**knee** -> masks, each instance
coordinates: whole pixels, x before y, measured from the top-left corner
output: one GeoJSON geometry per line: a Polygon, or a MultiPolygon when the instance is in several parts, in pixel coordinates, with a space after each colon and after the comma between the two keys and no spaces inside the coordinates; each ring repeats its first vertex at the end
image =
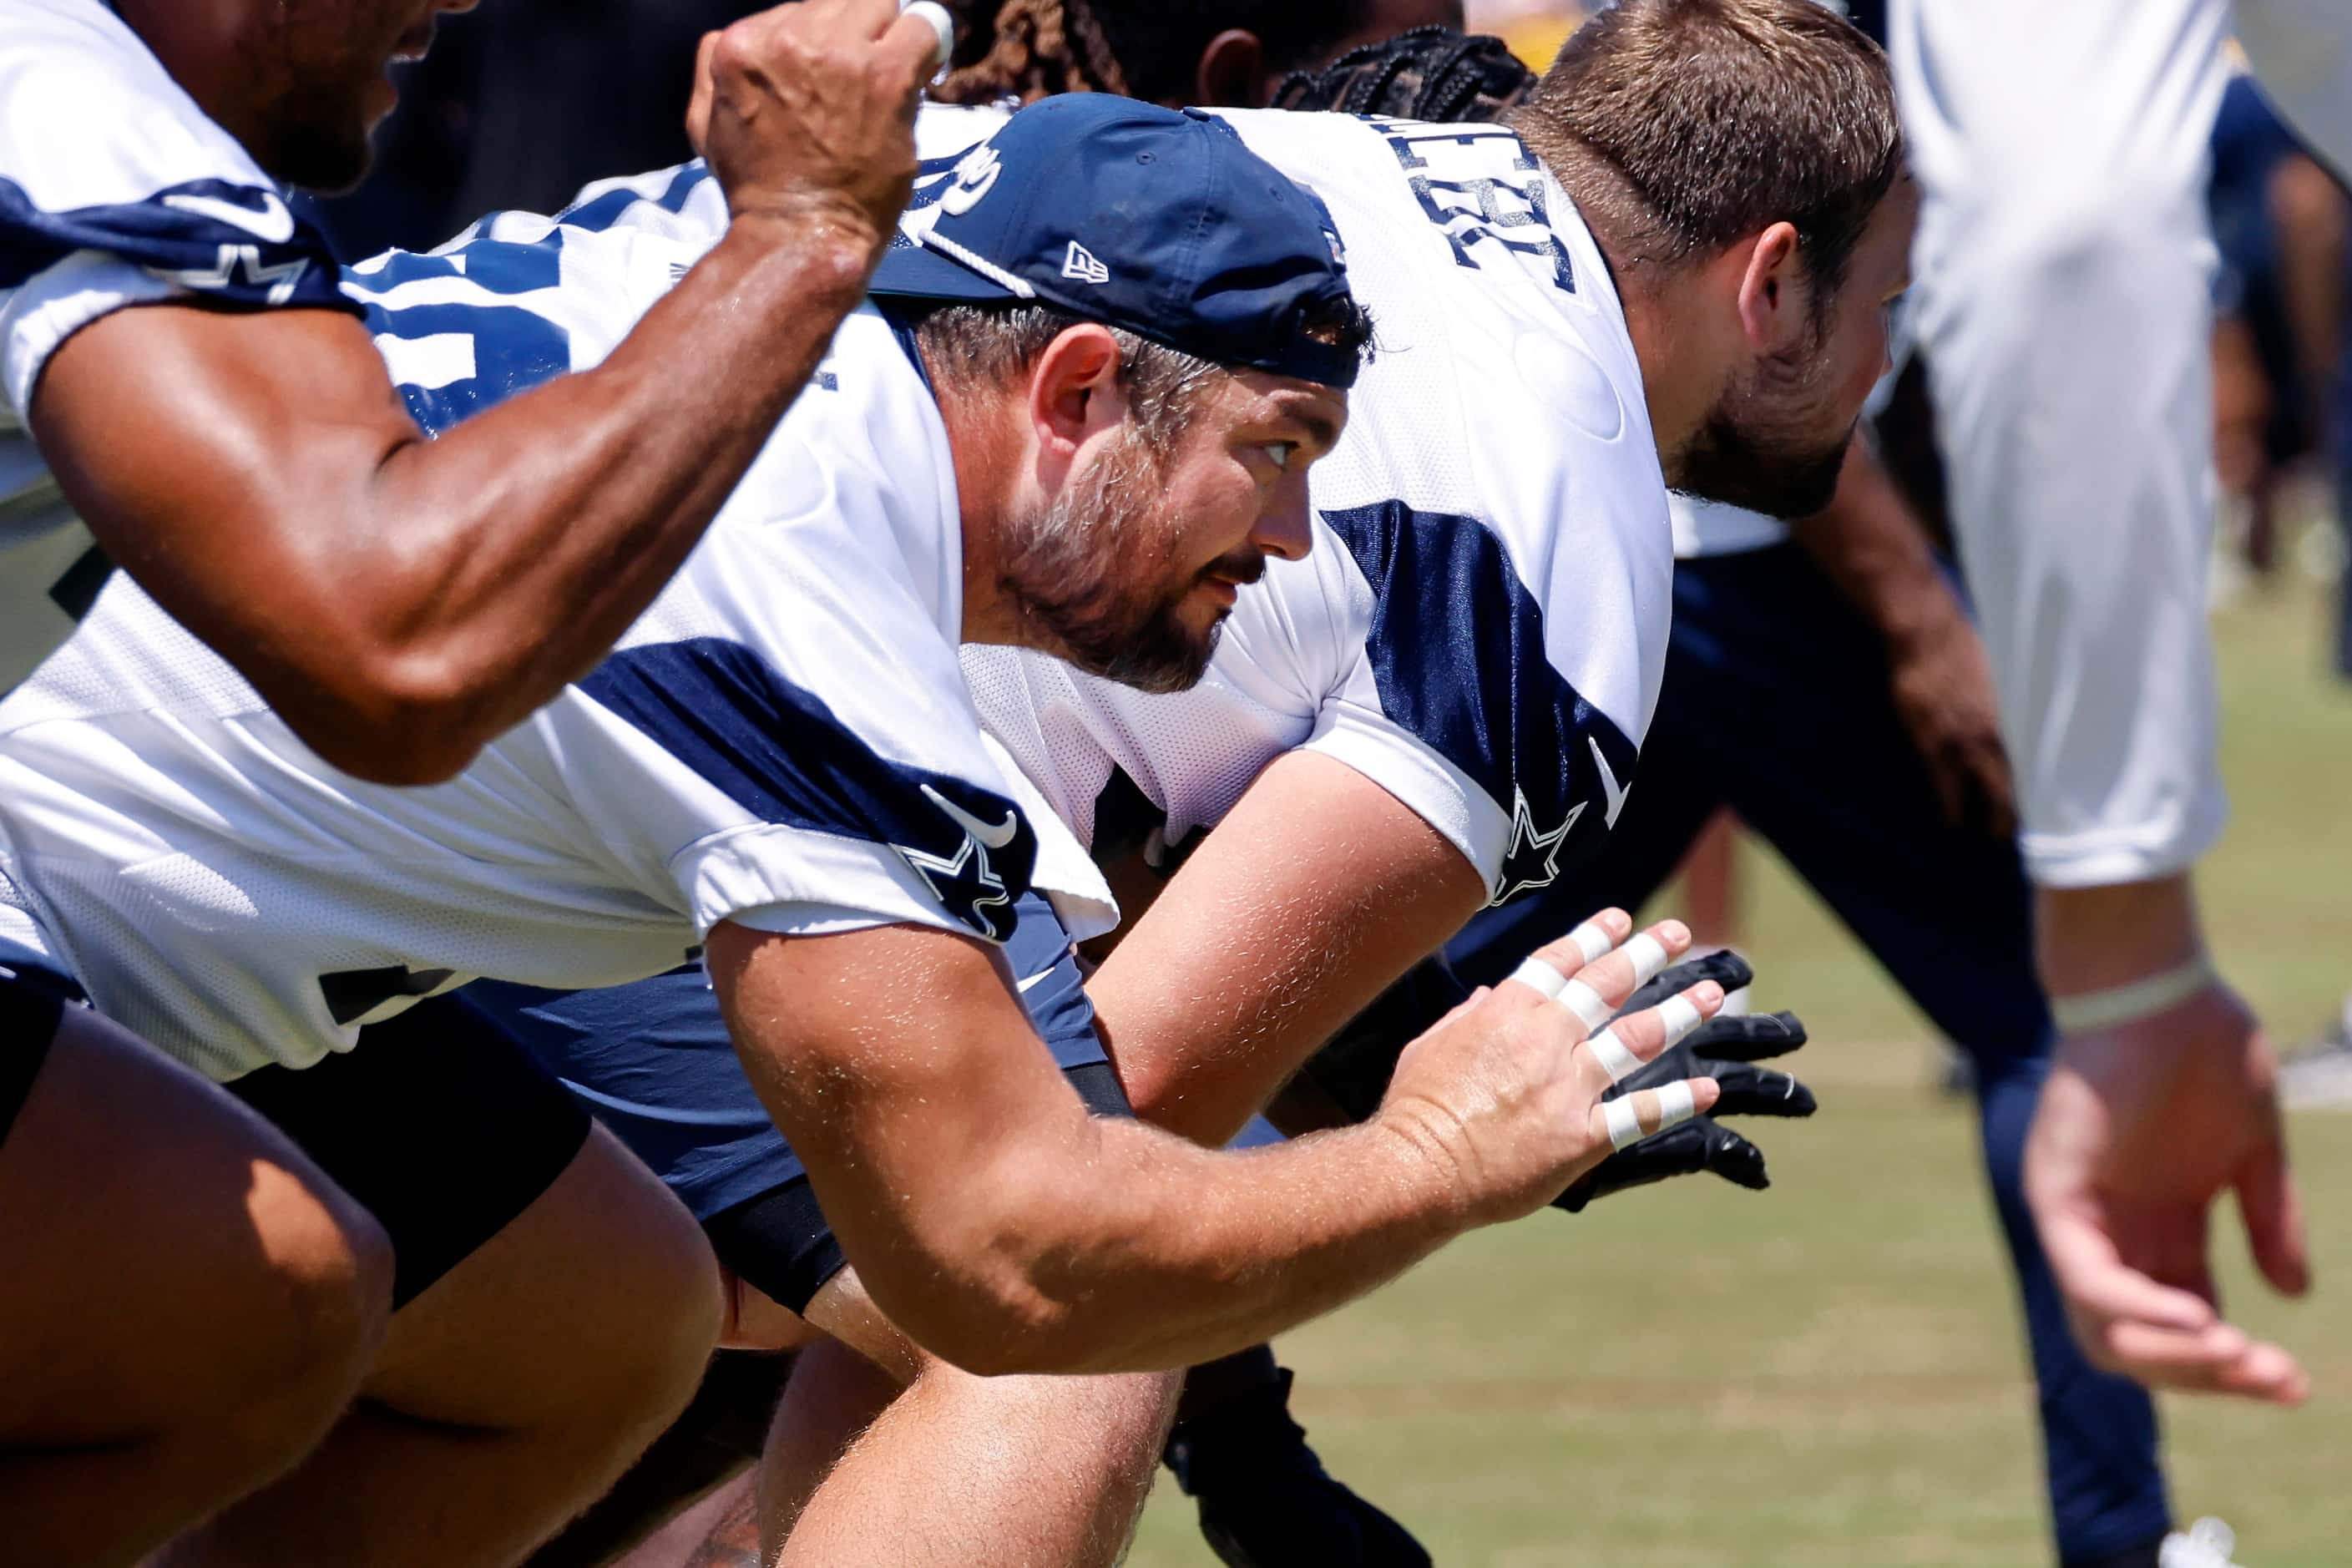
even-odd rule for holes
{"type": "Polygon", "coordinates": [[[607,1246],[598,1265],[607,1299],[621,1310],[604,1321],[594,1352],[582,1360],[586,1375],[575,1386],[582,1400],[596,1412],[637,1411],[664,1426],[693,1397],[717,1345],[724,1320],[725,1295],[720,1268],[695,1220],[650,1173],[637,1170],[627,1200],[608,1215],[607,1246]]]}
{"type": "Polygon", "coordinates": [[[217,1394],[229,1439],[297,1457],[319,1440],[348,1405],[381,1351],[390,1320],[394,1261],[390,1242],[373,1216],[321,1176],[269,1163],[257,1163],[247,1206],[259,1246],[257,1267],[236,1295],[233,1325],[242,1353],[221,1355],[213,1364],[227,1375],[217,1394]]]}

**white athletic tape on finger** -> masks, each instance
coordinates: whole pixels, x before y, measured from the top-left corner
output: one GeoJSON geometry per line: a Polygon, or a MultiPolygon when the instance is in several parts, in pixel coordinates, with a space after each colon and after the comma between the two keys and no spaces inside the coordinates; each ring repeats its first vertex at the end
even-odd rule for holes
{"type": "Polygon", "coordinates": [[[1588,921],[1580,924],[1570,932],[1568,939],[1576,945],[1585,963],[1590,964],[1611,951],[1614,944],[1605,931],[1595,923],[1588,921]]]}
{"type": "Polygon", "coordinates": [[[1580,978],[1570,978],[1561,988],[1556,1000],[1579,1018],[1588,1031],[1596,1029],[1614,1014],[1616,1008],[1580,978]]]}
{"type": "Polygon", "coordinates": [[[1643,1065],[1618,1038],[1612,1029],[1603,1029],[1586,1043],[1612,1084],[1621,1083],[1643,1065]]]}
{"type": "MultiPolygon", "coordinates": [[[[1620,1040],[1613,1029],[1603,1029],[1586,1042],[1613,1084],[1621,1083],[1645,1064],[1620,1040]]],[[[1676,1044],[1692,1033],[1703,1020],[1697,1006],[1678,994],[1655,1009],[1664,1026],[1664,1037],[1661,1051],[1676,1044]]]]}
{"type": "MultiPolygon", "coordinates": [[[[1604,1120],[1613,1148],[1621,1151],[1655,1133],[1645,1133],[1641,1127],[1633,1095],[1604,1103],[1604,1120]]],[[[1658,1133],[1691,1120],[1696,1114],[1695,1096],[1688,1081],[1675,1081],[1655,1090],[1659,1116],[1658,1133]]]]}
{"type": "Polygon", "coordinates": [[[1663,944],[1647,931],[1633,936],[1624,945],[1622,951],[1633,962],[1634,968],[1634,985],[1636,989],[1657,976],[1668,965],[1669,957],[1663,944]]]}
{"type": "Polygon", "coordinates": [[[936,58],[939,68],[943,71],[951,60],[955,36],[953,19],[948,11],[935,0],[901,0],[900,14],[919,16],[932,26],[937,36],[936,58]]]}
{"type": "Polygon", "coordinates": [[[1549,1000],[1558,996],[1569,981],[1556,967],[1538,958],[1529,957],[1521,963],[1509,978],[1535,990],[1549,1000]]]}
{"type": "Polygon", "coordinates": [[[1703,1020],[1698,1007],[1685,996],[1678,994],[1659,1006],[1657,1012],[1665,1030],[1663,1048],[1669,1048],[1687,1037],[1697,1028],[1703,1020]]]}

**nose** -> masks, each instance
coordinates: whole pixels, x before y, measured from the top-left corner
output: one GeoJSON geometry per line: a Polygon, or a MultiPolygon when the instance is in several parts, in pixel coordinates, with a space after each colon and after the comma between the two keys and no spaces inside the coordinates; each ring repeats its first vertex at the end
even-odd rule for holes
{"type": "Polygon", "coordinates": [[[1287,562],[1306,559],[1311,548],[1311,510],[1308,500],[1308,487],[1304,473],[1286,477],[1277,488],[1251,536],[1251,542],[1261,552],[1287,562]]]}

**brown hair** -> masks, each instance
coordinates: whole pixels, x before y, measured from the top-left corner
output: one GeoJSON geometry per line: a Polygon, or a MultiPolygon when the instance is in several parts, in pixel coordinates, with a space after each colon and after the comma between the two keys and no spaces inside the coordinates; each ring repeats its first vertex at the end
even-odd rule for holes
{"type": "Polygon", "coordinates": [[[1319,66],[1339,41],[1364,29],[1371,19],[1369,0],[951,0],[960,39],[949,76],[932,93],[948,103],[989,103],[1010,98],[1027,103],[1065,91],[1101,91],[1156,101],[1190,101],[1196,93],[1195,71],[1209,43],[1226,29],[1245,29],[1259,37],[1268,68],[1278,70],[1319,66]]]}
{"type": "Polygon", "coordinates": [[[1780,220],[1794,226],[1821,313],[1834,297],[1863,230],[1900,173],[1905,151],[1886,59],[1867,36],[1813,0],[1621,0],[1573,34],[1511,123],[1595,226],[1622,250],[1621,262],[1670,268],[1713,253],[1780,220]]]}
{"type": "Polygon", "coordinates": [[[1086,0],[960,0],[952,5],[958,26],[958,46],[946,78],[930,90],[933,98],[950,103],[987,104],[1012,98],[1024,104],[1066,92],[1092,91],[1130,96],[1127,77],[1086,0]]]}

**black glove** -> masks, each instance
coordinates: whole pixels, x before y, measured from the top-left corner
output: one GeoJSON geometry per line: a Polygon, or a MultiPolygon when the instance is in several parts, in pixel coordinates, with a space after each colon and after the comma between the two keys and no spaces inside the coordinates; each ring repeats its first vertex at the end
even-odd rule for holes
{"type": "MultiPolygon", "coordinates": [[[[1810,1117],[1818,1107],[1812,1093],[1792,1077],[1752,1065],[1792,1051],[1807,1042],[1805,1028],[1792,1013],[1717,1017],[1607,1091],[1604,1100],[1686,1079],[1713,1077],[1722,1090],[1714,1110],[1613,1153],[1551,1205],[1575,1214],[1597,1197],[1706,1170],[1751,1191],[1769,1186],[1764,1156],[1754,1144],[1714,1121],[1722,1114],[1810,1117]]],[[[1637,991],[1614,1017],[1650,1008],[1703,981],[1715,980],[1727,994],[1753,983],[1753,970],[1742,957],[1727,950],[1671,967],[1637,991]]]]}

